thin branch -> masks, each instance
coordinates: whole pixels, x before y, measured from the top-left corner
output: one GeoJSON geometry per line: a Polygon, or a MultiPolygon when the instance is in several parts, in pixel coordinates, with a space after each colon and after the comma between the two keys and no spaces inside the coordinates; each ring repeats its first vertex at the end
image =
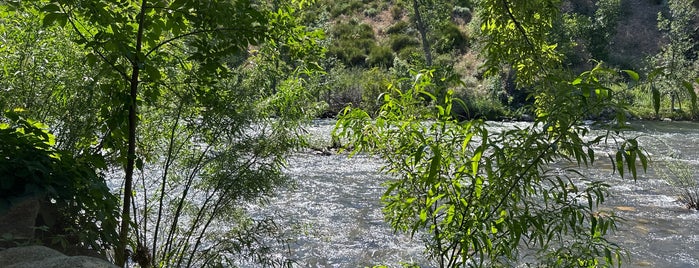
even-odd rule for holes
{"type": "Polygon", "coordinates": [[[508,2],[508,0],[502,0],[502,2],[506,12],[515,25],[515,26],[525,39],[525,42],[530,46],[532,50],[536,51],[536,48],[531,41],[525,30],[522,26],[520,22],[517,20],[512,12],[508,2]]]}
{"type": "MultiPolygon", "coordinates": [[[[115,71],[117,72],[127,81],[129,80],[129,76],[124,72],[117,67],[116,63],[111,61],[101,52],[95,47],[93,47],[93,51],[115,71]]],[[[68,21],[74,30],[80,37],[84,41],[89,43],[89,39],[81,32],[77,26],[75,21],[73,20],[73,16],[69,16],[67,14],[72,14],[72,11],[70,12],[67,10],[59,3],[59,9],[67,15],[68,19],[68,21]]]]}
{"type": "Polygon", "coordinates": [[[147,58],[151,53],[152,53],[159,49],[159,48],[172,42],[189,36],[195,35],[220,31],[237,31],[239,30],[244,31],[240,29],[242,28],[217,28],[213,29],[201,30],[194,31],[180,35],[167,39],[160,43],[155,46],[151,49],[145,54],[147,58]]]}

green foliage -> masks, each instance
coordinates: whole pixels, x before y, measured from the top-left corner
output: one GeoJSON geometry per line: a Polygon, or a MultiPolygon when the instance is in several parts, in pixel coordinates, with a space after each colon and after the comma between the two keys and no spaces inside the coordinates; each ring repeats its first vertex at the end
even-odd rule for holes
{"type": "Polygon", "coordinates": [[[667,160],[664,160],[662,164],[656,172],[661,178],[665,180],[676,189],[679,194],[678,201],[690,209],[695,209],[699,210],[699,184],[695,178],[694,171],[690,165],[680,159],[675,158],[671,158],[667,160]]]}
{"type": "Polygon", "coordinates": [[[385,32],[390,35],[393,34],[407,34],[410,27],[409,23],[406,21],[401,20],[388,27],[385,32]]]}
{"type": "Polygon", "coordinates": [[[558,68],[561,61],[561,54],[556,50],[557,45],[549,39],[552,32],[554,19],[558,16],[559,6],[548,1],[512,1],[486,0],[481,2],[478,11],[481,22],[481,30],[484,41],[483,53],[487,54],[485,75],[493,75],[497,74],[502,63],[507,63],[518,73],[517,80],[522,83],[529,84],[544,76],[547,71],[558,68]]]}
{"type": "Polygon", "coordinates": [[[323,91],[322,97],[328,106],[324,116],[329,117],[334,117],[347,106],[360,107],[372,114],[378,110],[382,103],[379,97],[387,91],[387,85],[391,75],[381,68],[373,68],[368,70],[364,70],[356,68],[349,68],[337,67],[330,70],[322,83],[328,86],[323,91]]]}
{"type": "Polygon", "coordinates": [[[416,47],[419,45],[419,41],[415,38],[405,34],[394,34],[389,36],[389,43],[391,47],[391,48],[394,52],[399,53],[405,49],[408,48],[416,47]]]}
{"type": "Polygon", "coordinates": [[[347,66],[365,66],[367,57],[370,52],[376,45],[373,29],[368,24],[359,24],[355,21],[348,23],[339,23],[333,26],[329,33],[332,38],[332,42],[328,50],[328,55],[338,59],[347,66]]]}
{"type": "MultiPolygon", "coordinates": [[[[17,98],[2,96],[0,104],[6,107],[38,107],[39,112],[77,139],[65,145],[76,152],[93,152],[105,157],[108,167],[124,170],[124,177],[120,237],[113,239],[115,263],[124,264],[127,244],[135,254],[134,258],[141,266],[162,265],[205,265],[207,259],[223,259],[228,263],[236,262],[225,257],[255,251],[260,261],[270,253],[263,250],[265,245],[250,243],[271,232],[263,232],[260,224],[272,226],[249,218],[241,208],[245,202],[254,202],[269,196],[275,188],[288,182],[280,170],[286,154],[304,144],[295,131],[301,121],[318,112],[306,83],[320,70],[316,62],[324,52],[317,42],[324,37],[321,31],[309,30],[299,24],[296,9],[306,7],[310,1],[293,1],[284,4],[241,0],[207,3],[196,1],[129,1],[89,3],[56,0],[23,2],[18,9],[8,14],[2,6],[2,46],[2,88],[16,88],[17,98]],[[240,240],[226,242],[228,247],[213,248],[225,236],[212,234],[212,223],[231,223],[230,237],[239,235],[240,240]],[[44,64],[57,70],[30,72],[25,76],[21,70],[44,64]],[[158,185],[160,191],[135,185],[134,176],[142,179],[142,185],[158,185]],[[183,193],[169,200],[166,196],[171,190],[183,193]],[[25,57],[41,60],[41,64],[27,64],[25,57]],[[80,125],[71,122],[91,122],[79,133],[80,125]],[[46,50],[25,49],[35,43],[46,50]],[[25,101],[33,96],[41,101],[36,104],[25,101]],[[67,48],[59,52],[52,44],[60,44],[67,48]],[[31,87],[32,80],[41,81],[40,87],[31,87]]],[[[109,212],[103,209],[92,208],[85,214],[109,212]]],[[[77,226],[93,227],[88,222],[77,226]]]]}
{"type": "Polygon", "coordinates": [[[0,124],[0,155],[0,176],[3,180],[0,184],[0,212],[4,211],[14,204],[26,198],[36,198],[58,210],[58,215],[52,215],[60,218],[45,223],[47,236],[42,240],[52,246],[65,247],[69,245],[59,243],[59,241],[69,240],[70,246],[93,249],[105,254],[118,243],[117,228],[118,202],[116,197],[112,195],[103,178],[96,170],[104,167],[104,160],[97,156],[74,156],[69,152],[55,149],[55,137],[47,131],[47,126],[30,119],[26,119],[17,111],[7,111],[2,119],[5,123],[0,124]]]}
{"type": "Polygon", "coordinates": [[[670,96],[671,111],[675,111],[675,103],[681,104],[682,100],[688,100],[691,106],[692,117],[696,117],[699,112],[697,105],[697,96],[693,80],[699,77],[699,60],[692,56],[694,45],[692,23],[697,11],[689,0],[672,0],[667,3],[669,9],[666,14],[658,13],[658,27],[669,41],[658,54],[651,58],[651,63],[655,68],[649,75],[653,105],[656,115],[659,113],[661,96],[670,96]]]}
{"type": "Polygon", "coordinates": [[[380,11],[375,8],[368,8],[364,10],[363,13],[366,17],[372,17],[372,18],[376,16],[379,12],[380,11]]]}
{"type": "Polygon", "coordinates": [[[622,5],[621,0],[604,0],[596,2],[597,9],[595,12],[592,26],[588,33],[588,48],[594,59],[603,60],[608,59],[609,49],[609,45],[612,37],[615,33],[616,26],[619,19],[622,15],[622,5]]]}
{"type": "Polygon", "coordinates": [[[467,38],[458,26],[453,23],[448,23],[439,28],[437,34],[437,38],[435,42],[435,48],[438,53],[448,53],[452,51],[459,51],[463,52],[466,51],[469,44],[467,38]]]}
{"type": "Polygon", "coordinates": [[[461,91],[456,91],[455,96],[463,101],[464,106],[458,105],[454,106],[452,112],[454,117],[460,119],[473,119],[496,120],[500,120],[509,114],[505,106],[497,100],[492,98],[487,94],[480,94],[474,91],[469,91],[469,88],[461,91]]]}
{"type": "Polygon", "coordinates": [[[367,65],[371,67],[377,67],[388,68],[392,67],[394,58],[393,52],[390,48],[382,46],[375,46],[371,49],[366,61],[367,65]]]}
{"type": "Polygon", "coordinates": [[[329,11],[332,17],[332,18],[336,18],[342,15],[347,15],[351,14],[356,11],[361,10],[362,7],[364,7],[364,3],[360,0],[352,0],[350,1],[343,1],[332,5],[328,5],[329,11]]]}
{"type": "MultiPolygon", "coordinates": [[[[396,178],[385,183],[387,189],[382,198],[386,218],[394,229],[412,235],[425,232],[427,255],[441,267],[486,267],[515,265],[525,251],[537,253],[533,265],[564,267],[580,266],[585,267],[612,266],[621,263],[621,249],[603,237],[615,228],[615,216],[599,210],[607,194],[608,184],[588,178],[577,178],[583,174],[575,168],[560,169],[556,166],[588,166],[596,160],[595,147],[604,141],[618,139],[611,132],[590,138],[588,129],[576,124],[585,113],[610,105],[609,93],[597,76],[605,73],[604,69],[596,69],[580,76],[571,82],[559,85],[557,94],[540,108],[536,124],[493,132],[481,119],[461,122],[451,116],[451,111],[460,101],[453,99],[453,91],[448,91],[441,101],[426,90],[432,87],[432,71],[422,72],[415,77],[413,87],[405,91],[390,86],[392,93],[383,95],[384,104],[374,120],[363,110],[349,108],[344,111],[334,133],[351,141],[352,154],[364,152],[379,155],[386,163],[382,170],[396,178]],[[428,96],[434,106],[425,107],[421,96],[428,96]]],[[[645,170],[647,159],[634,139],[621,143],[615,164],[622,172],[625,165],[636,176],[636,159],[640,159],[645,170]]]]}
{"type": "Polygon", "coordinates": [[[95,65],[87,64],[81,50],[72,44],[70,34],[53,27],[45,28],[41,27],[41,12],[29,10],[19,10],[15,12],[4,13],[0,18],[0,38],[3,45],[0,49],[0,86],[5,92],[0,95],[0,110],[10,110],[16,108],[24,108],[26,117],[35,119],[50,125],[53,131],[61,134],[56,141],[56,147],[77,154],[95,144],[94,134],[101,124],[96,115],[100,104],[109,101],[110,96],[103,94],[101,89],[106,86],[99,76],[102,71],[95,65]],[[75,116],[76,113],[84,113],[80,116],[75,116]]]}
{"type": "Polygon", "coordinates": [[[390,12],[393,19],[394,20],[399,20],[403,15],[403,9],[402,7],[398,5],[395,5],[391,7],[390,12]]]}

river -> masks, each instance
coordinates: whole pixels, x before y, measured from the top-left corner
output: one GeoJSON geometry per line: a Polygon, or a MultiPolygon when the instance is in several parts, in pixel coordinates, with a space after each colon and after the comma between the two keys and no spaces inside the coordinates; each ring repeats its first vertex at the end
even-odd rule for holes
{"type": "MultiPolygon", "coordinates": [[[[346,155],[322,155],[309,152],[295,154],[290,158],[286,172],[296,181],[297,187],[291,190],[282,191],[264,211],[282,218],[280,223],[293,227],[295,238],[291,240],[292,257],[300,267],[369,267],[380,264],[397,267],[403,262],[420,264],[424,267],[431,267],[422,255],[423,247],[419,238],[412,239],[402,234],[395,234],[384,221],[379,199],[384,190],[381,184],[387,177],[377,172],[381,161],[368,156],[360,155],[348,159],[346,155]]],[[[611,186],[611,196],[606,200],[605,209],[612,210],[625,221],[619,223],[619,230],[608,238],[622,246],[629,251],[629,258],[624,260],[622,267],[699,267],[699,213],[688,209],[677,201],[678,189],[659,177],[652,167],[645,173],[640,173],[637,181],[612,174],[611,167],[607,158],[599,158],[594,168],[586,171],[593,177],[606,180],[611,186]]],[[[695,170],[699,167],[699,145],[694,141],[699,140],[699,124],[679,122],[632,122],[633,129],[628,135],[641,136],[640,140],[655,161],[650,165],[662,163],[671,156],[695,170]]],[[[315,143],[324,142],[333,126],[333,121],[317,121],[308,130],[315,143]]],[[[506,128],[515,123],[491,123],[506,128]]]]}

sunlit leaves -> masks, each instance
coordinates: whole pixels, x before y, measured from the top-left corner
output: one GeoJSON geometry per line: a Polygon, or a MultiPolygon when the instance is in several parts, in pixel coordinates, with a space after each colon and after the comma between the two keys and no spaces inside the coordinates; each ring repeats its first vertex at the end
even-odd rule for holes
{"type": "Polygon", "coordinates": [[[561,56],[556,50],[557,44],[549,43],[549,35],[553,26],[553,20],[559,12],[557,1],[542,0],[532,1],[489,0],[480,2],[479,14],[482,20],[481,31],[485,39],[485,45],[484,50],[487,54],[487,74],[495,74],[499,69],[502,62],[514,67],[518,72],[517,80],[526,84],[530,84],[542,77],[548,72],[548,68],[556,68],[561,60],[561,56]]]}
{"type": "MultiPolygon", "coordinates": [[[[468,265],[482,267],[517,264],[522,244],[537,251],[535,265],[566,267],[573,265],[595,266],[609,266],[620,264],[621,249],[605,240],[605,235],[615,228],[613,215],[598,211],[606,196],[609,185],[599,181],[588,181],[582,172],[575,168],[560,170],[552,168],[566,162],[583,169],[595,162],[595,147],[609,139],[614,132],[590,137],[591,130],[577,125],[584,114],[612,105],[614,92],[608,85],[606,77],[617,73],[599,66],[570,81],[558,81],[560,86],[541,109],[543,114],[535,124],[525,127],[493,132],[481,121],[458,122],[447,113],[453,99],[447,98],[441,104],[431,94],[420,94],[430,86],[431,72],[424,72],[415,76],[413,87],[402,91],[394,88],[396,97],[386,97],[377,118],[372,119],[363,110],[347,108],[340,119],[334,133],[349,140],[354,153],[365,152],[379,155],[387,163],[382,170],[395,178],[386,182],[387,189],[382,198],[386,218],[394,229],[414,235],[425,232],[427,253],[441,267],[460,267],[468,265]],[[416,96],[421,96],[432,103],[433,109],[420,109],[421,104],[415,101],[416,96]],[[585,181],[584,186],[576,186],[576,180],[585,181]]],[[[616,166],[629,171],[635,179],[638,175],[637,159],[645,171],[649,161],[635,139],[625,139],[620,145],[619,160],[613,159],[616,166]]],[[[623,126],[624,117],[614,128],[623,126]]]]}

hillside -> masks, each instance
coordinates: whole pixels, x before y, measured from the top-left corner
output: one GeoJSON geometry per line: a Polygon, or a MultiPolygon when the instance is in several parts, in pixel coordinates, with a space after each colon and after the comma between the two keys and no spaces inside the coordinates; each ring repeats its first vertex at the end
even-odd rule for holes
{"type": "MultiPolygon", "coordinates": [[[[325,66],[332,73],[345,75],[344,80],[365,81],[372,78],[362,74],[366,70],[376,68],[391,76],[405,76],[408,69],[418,69],[427,67],[424,47],[411,1],[357,0],[337,3],[326,0],[322,0],[306,16],[309,25],[322,28],[327,32],[328,59],[325,66]]],[[[582,72],[602,61],[612,68],[636,70],[642,72],[648,71],[653,63],[650,59],[657,56],[669,42],[667,32],[663,32],[658,28],[659,12],[670,18],[670,10],[667,1],[655,0],[565,0],[561,6],[561,15],[551,35],[552,42],[557,43],[564,58],[564,65],[575,72],[582,72]]],[[[432,66],[438,66],[448,72],[460,76],[465,85],[460,91],[460,97],[471,100],[469,110],[485,110],[468,116],[484,116],[501,117],[526,103],[526,93],[519,92],[512,80],[513,72],[505,71],[497,78],[483,79],[481,71],[482,59],[479,47],[478,34],[480,22],[476,14],[477,8],[472,1],[436,1],[433,6],[419,8],[426,26],[427,38],[432,56],[432,66]]],[[[378,85],[359,85],[336,80],[329,83],[329,92],[341,91],[341,96],[330,97],[330,116],[349,103],[365,103],[376,98],[378,85]]],[[[694,13],[689,27],[695,30],[690,41],[696,45],[685,55],[688,60],[695,61],[699,38],[699,17],[694,13]]],[[[382,76],[374,80],[388,79],[382,76]]]]}

